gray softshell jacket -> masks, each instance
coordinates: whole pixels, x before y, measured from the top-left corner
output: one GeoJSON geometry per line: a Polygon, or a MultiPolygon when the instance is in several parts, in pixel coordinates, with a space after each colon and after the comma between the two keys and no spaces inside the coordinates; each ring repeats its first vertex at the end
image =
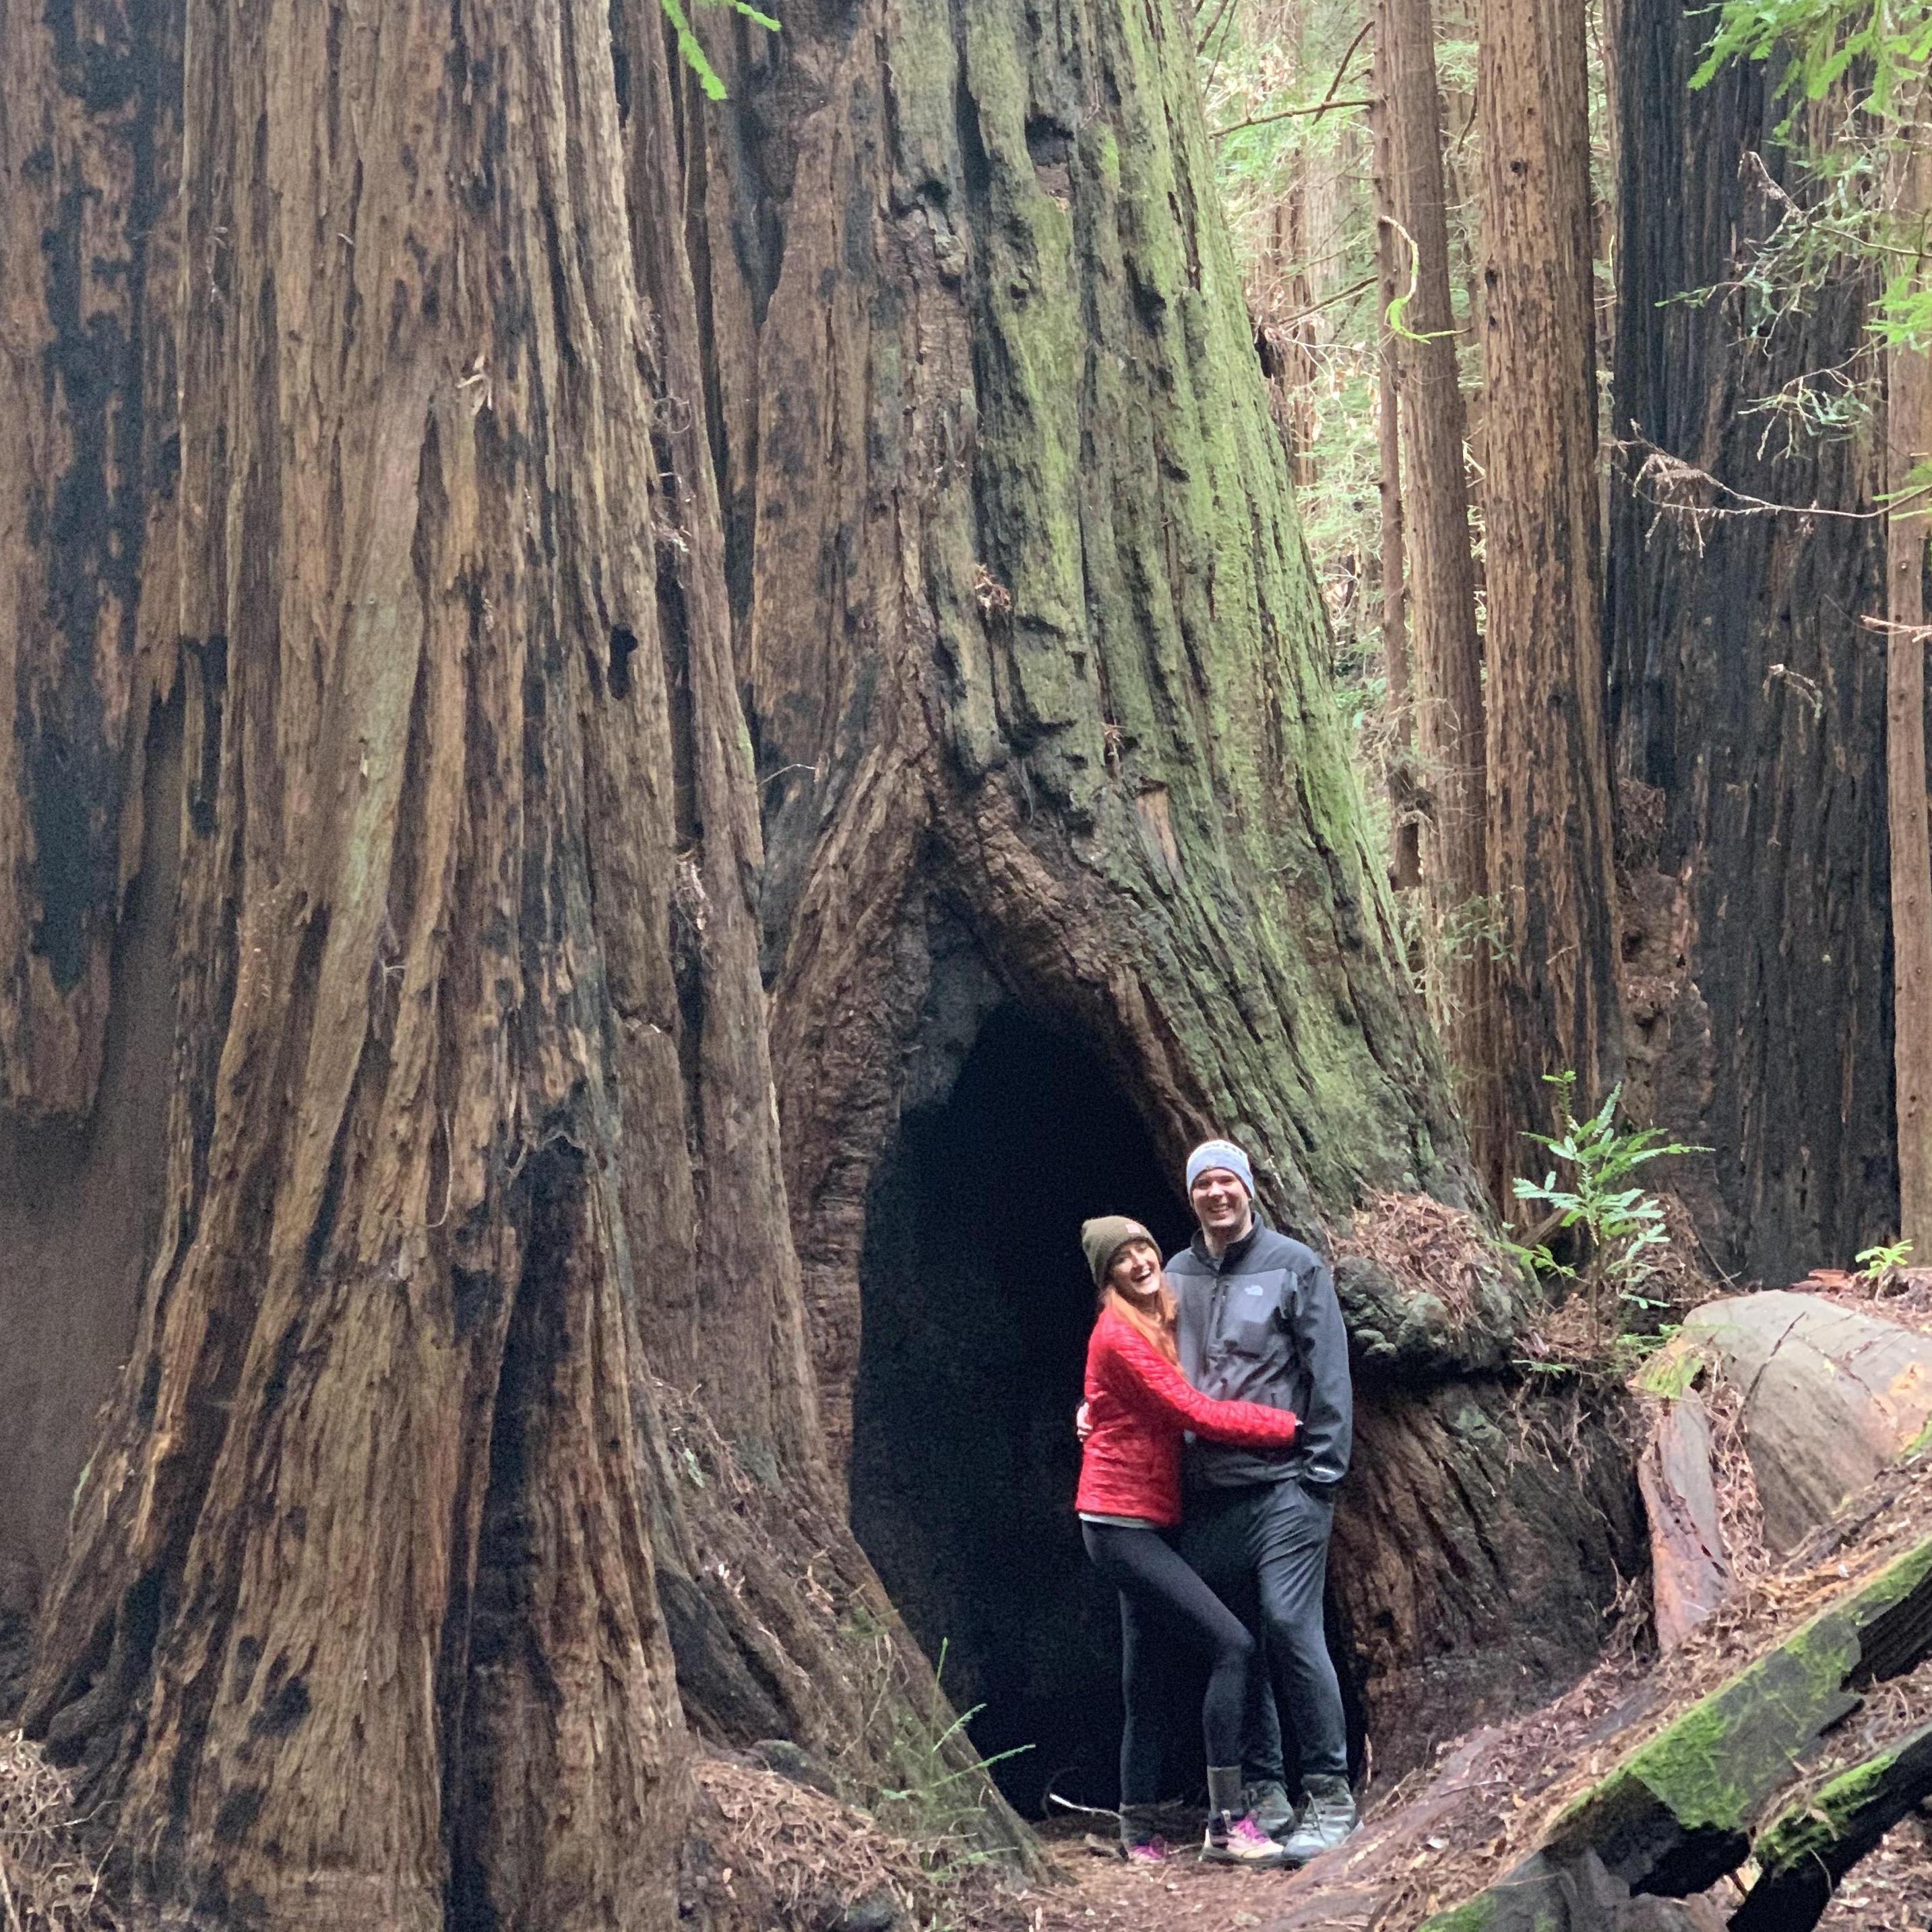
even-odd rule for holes
{"type": "Polygon", "coordinates": [[[1190,1441],[1186,1469],[1190,1482],[1219,1488],[1297,1478],[1311,1489],[1331,1489],[1347,1473],[1352,1442],[1352,1389],[1346,1333],[1330,1268],[1313,1250],[1267,1226],[1257,1214],[1253,1228],[1216,1262],[1200,1237],[1166,1264],[1168,1279],[1178,1300],[1178,1346],[1182,1370],[1198,1390],[1214,1397],[1257,1402],[1295,1412],[1302,1424],[1294,1446],[1284,1452],[1262,1452],[1190,1441]]]}

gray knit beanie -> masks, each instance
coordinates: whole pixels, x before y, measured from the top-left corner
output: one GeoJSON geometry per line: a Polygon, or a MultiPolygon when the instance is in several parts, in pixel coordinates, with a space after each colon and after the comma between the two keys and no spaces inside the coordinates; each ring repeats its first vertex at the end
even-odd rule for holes
{"type": "Polygon", "coordinates": [[[1190,1192],[1200,1173],[1211,1169],[1223,1169],[1233,1173],[1240,1179],[1252,1201],[1256,1193],[1254,1178],[1248,1157],[1242,1148],[1229,1141],[1215,1139],[1201,1143],[1190,1155],[1186,1166],[1186,1186],[1190,1192]]]}
{"type": "Polygon", "coordinates": [[[1082,1225],[1081,1240],[1096,1288],[1103,1283],[1111,1266],[1123,1248],[1135,1240],[1144,1240],[1159,1249],[1148,1229],[1136,1221],[1122,1216],[1107,1216],[1088,1220],[1082,1225]]]}

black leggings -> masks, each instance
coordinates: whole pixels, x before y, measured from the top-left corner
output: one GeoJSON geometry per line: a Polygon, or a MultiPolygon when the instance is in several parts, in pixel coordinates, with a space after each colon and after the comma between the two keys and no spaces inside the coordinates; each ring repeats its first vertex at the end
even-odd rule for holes
{"type": "Polygon", "coordinates": [[[1247,1677],[1256,1645],[1247,1630],[1156,1529],[1082,1522],[1084,1544],[1098,1572],[1119,1592],[1123,1648],[1123,1689],[1125,1714],[1120,1759],[1121,1806],[1153,1804],[1160,1796],[1162,1637],[1178,1640],[1208,1662],[1210,1669],[1202,1714],[1207,1763],[1212,1767],[1240,1764],[1243,1714],[1247,1677]]]}

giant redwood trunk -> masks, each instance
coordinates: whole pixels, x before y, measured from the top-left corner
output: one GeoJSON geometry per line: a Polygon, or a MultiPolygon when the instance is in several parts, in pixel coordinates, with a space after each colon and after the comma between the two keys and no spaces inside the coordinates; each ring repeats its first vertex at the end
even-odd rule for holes
{"type": "MultiPolygon", "coordinates": [[[[1105,1676],[1082,1678],[1039,1603],[1066,1603],[1080,1579],[1078,1544],[1064,1510],[1086,1288],[1070,1235],[1080,1214],[1128,1204],[1178,1236],[1178,1172],[1190,1142],[1213,1130],[1245,1141],[1276,1216],[1327,1245],[1370,1190],[1468,1196],[1462,1139],[1402,962],[1323,668],[1326,639],[1212,185],[1187,38],[1166,10],[1088,2],[1048,17],[1013,0],[966,0],[940,31],[916,8],[791,15],[779,37],[718,36],[733,94],[707,144],[704,220],[730,574],[766,820],[766,949],[787,1172],[828,1430],[863,1538],[932,1650],[942,1642],[988,1744],[1038,1741],[1040,1772],[1052,1772],[1056,1720],[1041,1681],[1104,1708],[1105,1676]],[[1018,1581],[976,1638],[985,1577],[1018,1546],[1018,1581]],[[981,1369],[993,1310],[1028,1338],[998,1375],[981,1369]],[[952,1574],[964,1548],[986,1552],[967,1584],[952,1574]]],[[[1338,1528],[1337,1616],[1381,1764],[1412,1762],[1434,1735],[1567,1669],[1590,1644],[1628,1492],[1593,1436],[1577,1470],[1590,1504],[1519,1448],[1496,1348],[1453,1318],[1406,1321],[1413,1282],[1379,1307],[1369,1273],[1346,1274],[1368,1412],[1355,1507],[1338,1528]],[[1546,1631],[1524,1630],[1504,1604],[1532,1574],[1548,1582],[1546,1631]],[[1546,1531],[1583,1560],[1552,1564],[1546,1531]]]]}
{"type": "MultiPolygon", "coordinates": [[[[1186,37],[1166,6],[800,7],[778,35],[710,22],[730,101],[706,104],[652,5],[23,8],[5,0],[8,332],[18,408],[1,433],[15,721],[0,816],[17,904],[0,1006],[10,1142],[5,1210],[36,1241],[0,1278],[8,1310],[35,1310],[38,1385],[105,1408],[84,1470],[71,1437],[34,1460],[40,1624],[27,1720],[115,1813],[138,1882],[268,1927],[668,1927],[693,1742],[794,1737],[861,1796],[932,1772],[944,1708],[844,1514],[846,1500],[934,1655],[956,1611],[971,1652],[1004,1576],[966,1560],[977,1466],[919,1492],[934,1443],[980,1444],[1022,1516],[1066,1544],[1067,1392],[1039,1375],[1089,1306],[1060,1270],[1082,1213],[1127,1204],[1172,1222],[1174,1165],[1210,1126],[1246,1138],[1278,1216],[1327,1241],[1370,1190],[1466,1195],[1460,1135],[1400,958],[1324,670],[1324,637],[1217,210],[1186,37]],[[112,1338],[70,1363],[49,1306],[86,1279],[112,1338]],[[1052,1413],[970,1406],[970,1375],[1007,1360],[1052,1413]],[[50,1198],[17,1144],[32,1130],[73,1150],[70,1192],[50,1198]],[[903,1560],[912,1530],[938,1539],[924,1578],[903,1560]]],[[[1338,1537],[1338,1626],[1384,1762],[1584,1662],[1628,1546],[1628,1476],[1600,1432],[1564,1464],[1520,1453],[1506,1411],[1507,1290],[1450,1304],[1360,1262],[1342,1270],[1364,1366],[1363,1472],[1338,1537]]],[[[1078,1624],[1051,1591],[1022,1608],[1029,1642],[1078,1624]]]]}
{"type": "Polygon", "coordinates": [[[1640,962],[1648,985],[1630,1020],[1633,1077],[1642,1076],[1658,1118],[1716,1150],[1700,1207],[1700,1232],[1720,1262],[1751,1277],[1786,1281],[1896,1232],[1886,774],[1886,652],[1860,620],[1885,608],[1883,524],[1870,515],[1877,482],[1870,436],[1812,434],[1747,408],[1822,371],[1868,369],[1869,278],[1848,265],[1773,324],[1738,295],[1682,299],[1731,282],[1744,251],[1775,226],[1802,181],[1772,132],[1786,112],[1762,64],[1735,62],[1696,93],[1688,86],[1709,35],[1705,15],[1684,0],[1628,0],[1618,76],[1622,98],[1620,294],[1612,406],[1614,434],[1632,445],[1612,476],[1607,605],[1613,724],[1624,770],[1663,795],[1654,862],[1640,885],[1659,898],[1665,957],[1640,962]],[[1660,514],[1660,502],[1735,513],[1745,500],[1867,515],[1660,514]],[[1706,472],[1722,489],[1658,475],[1655,451],[1706,472]]]}

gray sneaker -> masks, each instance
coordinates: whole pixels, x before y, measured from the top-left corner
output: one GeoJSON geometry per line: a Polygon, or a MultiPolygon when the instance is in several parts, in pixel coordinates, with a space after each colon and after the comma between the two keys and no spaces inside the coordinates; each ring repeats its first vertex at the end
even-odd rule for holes
{"type": "Polygon", "coordinates": [[[1243,1796],[1250,1816],[1258,1826],[1272,1837],[1280,1838],[1296,1822],[1296,1810],[1289,1802],[1282,1782],[1266,1779],[1246,1785],[1243,1796]]]}
{"type": "Polygon", "coordinates": [[[1306,1799],[1298,1826],[1283,1844],[1282,1850],[1289,1864],[1303,1865],[1340,1844],[1357,1828],[1358,1813],[1346,1778],[1316,1774],[1308,1778],[1306,1799]]]}

